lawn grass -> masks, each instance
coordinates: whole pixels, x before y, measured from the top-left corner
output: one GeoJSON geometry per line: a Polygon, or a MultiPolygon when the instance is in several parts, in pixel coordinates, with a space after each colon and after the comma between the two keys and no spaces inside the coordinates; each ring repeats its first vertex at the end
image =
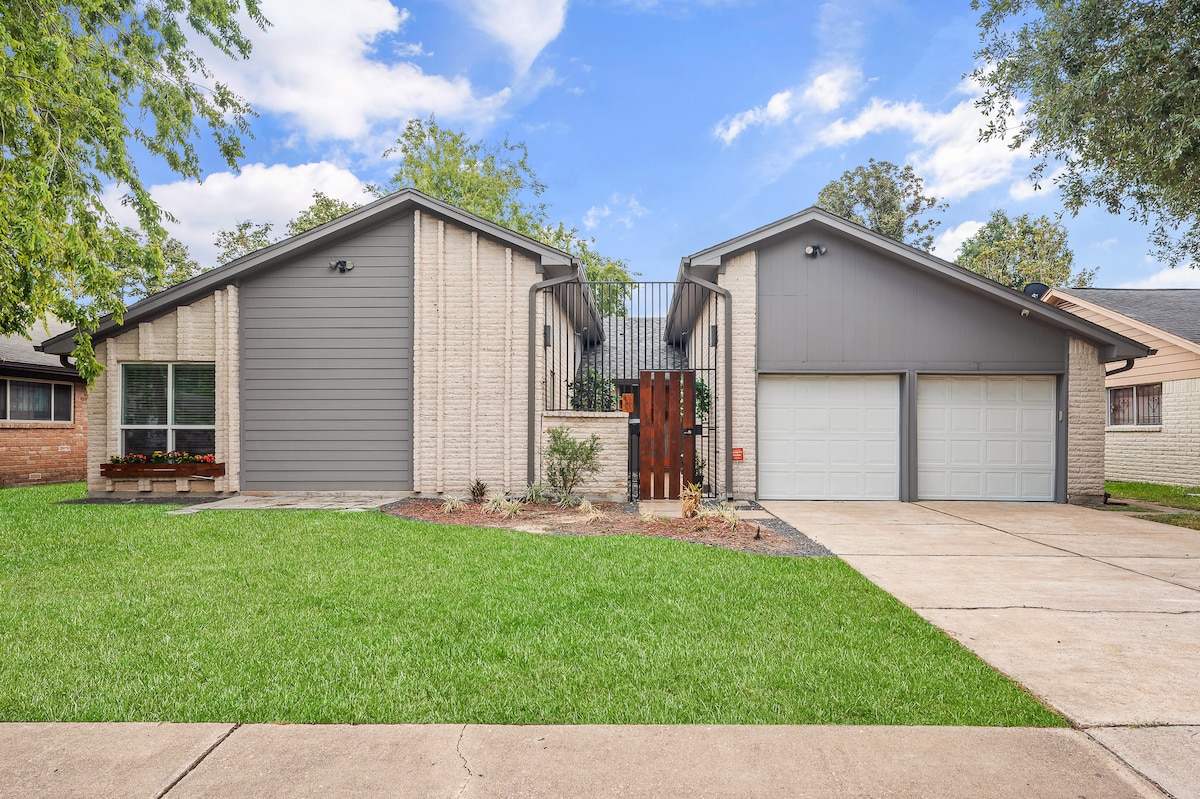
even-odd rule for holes
{"type": "Polygon", "coordinates": [[[1190,513],[1176,514],[1158,513],[1158,514],[1139,516],[1141,518],[1196,530],[1200,530],[1200,513],[1190,513]]]}
{"type": "Polygon", "coordinates": [[[168,515],[162,506],[51,505],[84,492],[76,485],[0,490],[0,720],[453,723],[935,724],[1060,726],[1064,723],[1012,683],[835,558],[803,559],[757,556],[656,538],[539,536],[514,531],[421,524],[374,513],[279,510],[168,515]]]}
{"type": "Polygon", "coordinates": [[[1114,497],[1158,504],[1176,508],[1200,511],[1200,496],[1189,496],[1189,494],[1200,495],[1200,487],[1183,487],[1141,482],[1123,482],[1107,481],[1105,490],[1114,497]]]}

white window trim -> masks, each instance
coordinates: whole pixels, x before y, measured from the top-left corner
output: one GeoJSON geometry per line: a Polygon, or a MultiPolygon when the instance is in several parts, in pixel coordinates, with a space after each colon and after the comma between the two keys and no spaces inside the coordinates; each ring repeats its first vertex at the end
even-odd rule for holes
{"type": "Polygon", "coordinates": [[[66,426],[75,424],[74,410],[75,392],[75,386],[70,382],[0,375],[0,381],[3,381],[4,401],[4,417],[0,417],[0,422],[14,424],[28,424],[54,426],[66,426]],[[14,419],[10,417],[12,408],[11,387],[12,382],[42,383],[51,385],[51,419],[47,420],[31,419],[14,419]],[[68,420],[54,420],[54,393],[53,386],[63,385],[71,387],[70,416],[68,420]]]}
{"type": "Polygon", "coordinates": [[[1149,432],[1161,430],[1162,400],[1162,382],[1132,385],[1116,386],[1106,388],[1107,410],[1107,419],[1106,432],[1126,431],[1131,432],[1149,432]],[[1146,423],[1137,419],[1138,402],[1137,398],[1138,388],[1158,386],[1160,391],[1160,405],[1159,409],[1160,419],[1159,423],[1146,423]],[[1112,420],[1112,392],[1125,389],[1133,389],[1133,406],[1135,421],[1129,424],[1115,424],[1112,420]]]}
{"type": "Polygon", "coordinates": [[[208,365],[216,366],[214,362],[144,361],[129,361],[121,363],[118,418],[119,438],[123,455],[125,449],[124,430],[167,430],[167,448],[165,452],[176,451],[175,430],[213,430],[215,439],[216,424],[208,425],[173,425],[174,405],[174,370],[177,365],[187,366],[208,365]],[[168,367],[166,401],[168,422],[164,424],[136,425],[123,423],[125,394],[124,368],[128,365],[144,365],[153,366],[164,365],[168,367]]]}

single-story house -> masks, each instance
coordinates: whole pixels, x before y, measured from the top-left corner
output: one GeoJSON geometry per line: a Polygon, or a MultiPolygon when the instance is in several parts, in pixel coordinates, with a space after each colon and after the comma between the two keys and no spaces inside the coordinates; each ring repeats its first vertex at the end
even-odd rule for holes
{"type": "MultiPolygon", "coordinates": [[[[87,391],[74,368],[63,363],[59,357],[36,351],[32,340],[23,336],[0,337],[0,487],[83,480],[86,468],[87,428],[87,391]]],[[[57,335],[72,329],[69,325],[53,322],[30,330],[31,337],[46,333],[57,335]]]]}
{"type": "Polygon", "coordinates": [[[1106,476],[1111,480],[1140,481],[1189,486],[1200,486],[1200,289],[1127,289],[1075,288],[1050,290],[1044,301],[1148,345],[1154,350],[1153,355],[1128,364],[1112,363],[1105,378],[1108,396],[1105,459],[1106,476]]]}
{"type": "MultiPolygon", "coordinates": [[[[97,357],[106,368],[93,389],[88,462],[91,492],[201,491],[388,490],[464,494],[473,479],[512,493],[541,478],[546,430],[561,424],[604,443],[602,471],[589,494],[673,496],[692,478],[713,495],[762,498],[1079,500],[1103,495],[1104,362],[1148,355],[1145,345],[814,208],[685,258],[673,284],[590,285],[573,257],[412,190],[404,190],[141,301],[128,309],[122,326],[106,319],[95,333],[97,357]],[[124,478],[99,466],[113,453],[172,449],[212,452],[225,468],[211,480],[124,478]]],[[[42,345],[49,354],[70,352],[70,336],[57,336],[42,345]]]]}

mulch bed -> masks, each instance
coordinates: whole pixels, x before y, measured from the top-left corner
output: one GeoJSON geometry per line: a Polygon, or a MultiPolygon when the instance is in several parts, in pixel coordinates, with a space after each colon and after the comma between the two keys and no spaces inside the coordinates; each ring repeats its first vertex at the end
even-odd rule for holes
{"type": "Polygon", "coordinates": [[[449,514],[442,512],[441,500],[413,498],[383,506],[382,512],[402,518],[440,524],[514,529],[537,534],[594,536],[599,535],[643,535],[667,538],[757,554],[799,557],[832,556],[829,551],[779,519],[741,520],[732,530],[724,519],[672,518],[657,517],[652,521],[643,521],[638,515],[634,504],[594,503],[593,508],[604,515],[589,521],[575,508],[562,508],[552,505],[525,505],[515,517],[507,519],[496,513],[484,513],[482,505],[467,502],[462,509],[449,514]]]}

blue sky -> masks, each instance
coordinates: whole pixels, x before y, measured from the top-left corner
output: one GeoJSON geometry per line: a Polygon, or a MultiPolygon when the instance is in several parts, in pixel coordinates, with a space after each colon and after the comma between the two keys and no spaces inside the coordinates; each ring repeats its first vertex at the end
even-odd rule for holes
{"type": "MultiPolygon", "coordinates": [[[[824,3],[660,0],[569,2],[565,0],[457,0],[396,4],[383,0],[263,0],[272,29],[255,37],[251,59],[240,63],[209,53],[209,67],[251,102],[258,114],[240,174],[228,173],[210,152],[204,183],[178,181],[158,163],[141,165],[159,201],[181,220],[173,230],[205,266],[213,264],[212,233],[243,219],[274,222],[279,230],[309,202],[314,189],[349,200],[364,200],[364,184],[386,179],[394,165],[381,157],[408,119],[435,114],[439,123],[491,140],[525,141],[553,216],[593,237],[602,253],[624,259],[646,279],[673,279],[680,257],[811,206],[821,186],[872,157],[914,166],[932,192],[947,201],[935,252],[952,260],[959,243],[998,207],[1014,213],[1056,214],[1062,207],[1052,185],[1035,192],[1025,179],[1032,164],[1000,142],[977,143],[981,123],[969,74],[978,40],[969,1],[833,0],[824,3]]],[[[1099,268],[1097,286],[1200,286],[1200,270],[1164,270],[1148,253],[1145,228],[1091,208],[1066,222],[1078,267],[1099,268]]]]}

